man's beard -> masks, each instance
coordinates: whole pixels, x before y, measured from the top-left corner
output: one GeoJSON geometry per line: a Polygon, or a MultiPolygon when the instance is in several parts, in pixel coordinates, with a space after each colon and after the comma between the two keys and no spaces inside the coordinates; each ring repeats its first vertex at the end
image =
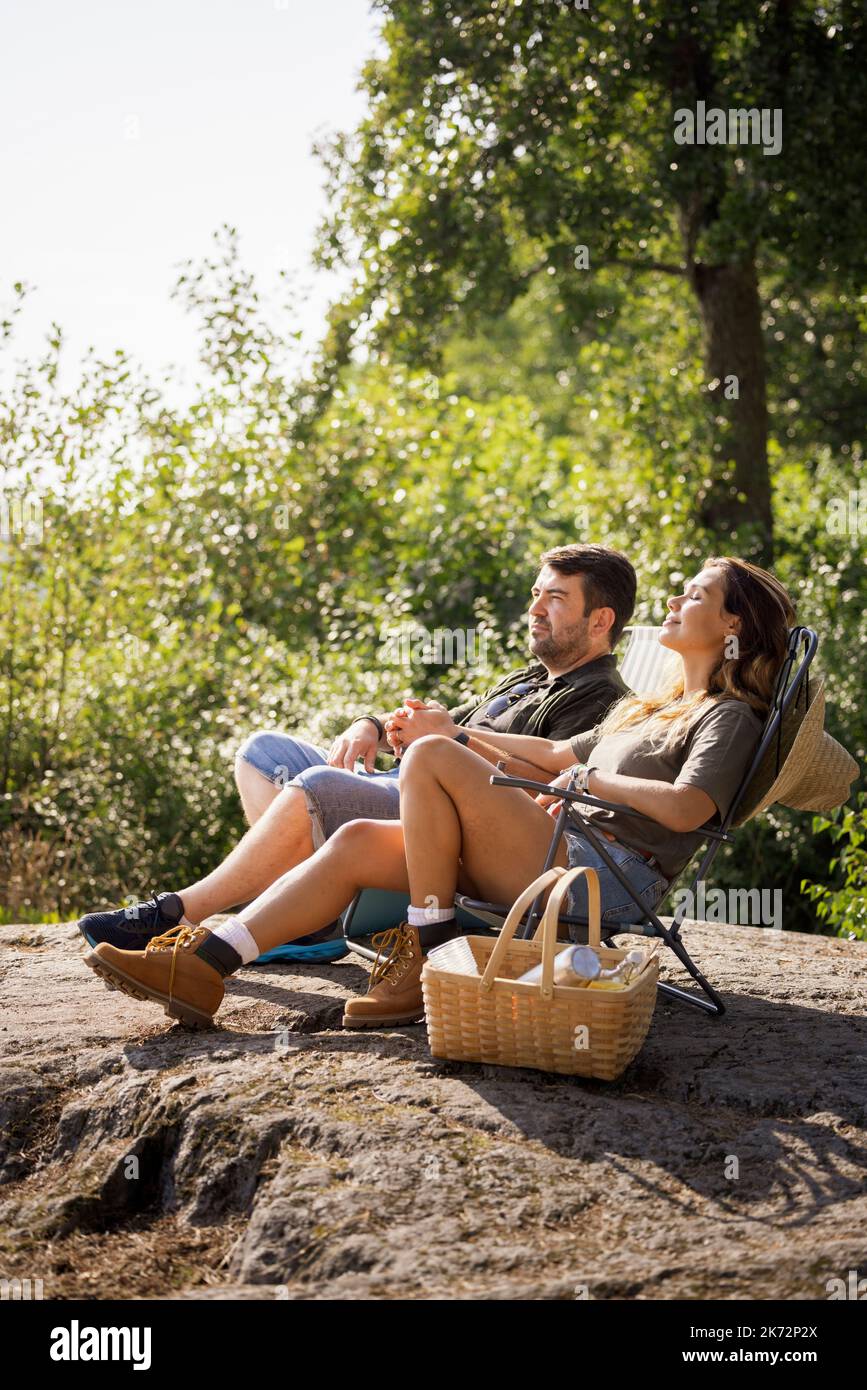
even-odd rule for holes
{"type": "Polygon", "coordinates": [[[590,649],[589,632],[589,619],[585,618],[571,625],[555,637],[549,630],[530,636],[529,647],[532,654],[541,661],[557,667],[569,668],[585,657],[590,649]]]}

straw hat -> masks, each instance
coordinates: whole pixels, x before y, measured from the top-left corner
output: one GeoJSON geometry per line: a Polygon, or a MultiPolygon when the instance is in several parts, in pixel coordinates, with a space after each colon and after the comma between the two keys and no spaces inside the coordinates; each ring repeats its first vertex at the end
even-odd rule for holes
{"type": "Polygon", "coordinates": [[[858,764],[842,746],[824,730],[824,682],[821,678],[811,686],[809,707],[805,710],[806,681],[798,692],[784,719],[779,746],[776,737],[771,743],[747,790],[734,822],[741,825],[774,803],[779,803],[791,808],[823,813],[842,805],[849,797],[850,784],[859,772],[858,764]]]}

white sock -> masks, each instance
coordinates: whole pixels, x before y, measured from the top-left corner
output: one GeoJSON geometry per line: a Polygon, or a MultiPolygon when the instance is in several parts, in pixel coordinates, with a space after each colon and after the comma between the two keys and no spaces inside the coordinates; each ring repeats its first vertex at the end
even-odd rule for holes
{"type": "Polygon", "coordinates": [[[454,918],[455,914],[454,904],[450,908],[440,909],[426,907],[418,908],[410,905],[407,914],[407,921],[410,926],[419,927],[447,922],[454,918]]]}
{"type": "Polygon", "coordinates": [[[243,964],[247,964],[255,960],[260,955],[260,949],[246,926],[240,918],[235,915],[215,928],[212,934],[230,945],[241,957],[243,964]]]}

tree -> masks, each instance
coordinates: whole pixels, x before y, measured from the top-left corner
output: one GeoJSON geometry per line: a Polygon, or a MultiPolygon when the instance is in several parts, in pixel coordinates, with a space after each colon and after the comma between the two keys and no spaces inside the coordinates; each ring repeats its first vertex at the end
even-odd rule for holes
{"type": "Polygon", "coordinates": [[[606,0],[590,10],[558,0],[379,0],[386,52],[364,68],[370,112],[353,136],[340,136],[324,150],[335,206],[321,236],[320,260],[356,263],[356,290],[333,314],[333,339],[345,352],[354,335],[414,361],[435,361],[453,329],[506,310],[539,275],[552,276],[575,333],[587,318],[589,275],[601,268],[684,280],[690,289],[703,333],[707,401],[715,429],[712,460],[697,461],[694,481],[697,511],[724,537],[739,536],[767,561],[773,542],[768,450],[768,404],[761,285],[764,274],[792,288],[858,287],[864,272],[867,162],[861,127],[867,96],[867,21],[862,5],[840,0],[817,6],[801,0],[606,0]],[[727,114],[725,139],[760,138],[762,143],[678,143],[701,116],[718,110],[727,114]],[[780,127],[781,149],[768,137],[780,127]]]}

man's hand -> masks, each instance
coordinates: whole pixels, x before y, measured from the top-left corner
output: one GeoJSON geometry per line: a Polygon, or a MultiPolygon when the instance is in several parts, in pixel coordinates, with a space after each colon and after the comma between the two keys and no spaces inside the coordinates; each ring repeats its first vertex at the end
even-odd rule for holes
{"type": "Polygon", "coordinates": [[[361,718],[352,723],[347,730],[336,739],[329,753],[327,765],[354,771],[356,762],[359,758],[363,760],[365,769],[369,774],[375,770],[375,760],[378,749],[379,735],[376,727],[369,719],[361,718]]]}
{"type": "Polygon", "coordinates": [[[429,734],[437,734],[454,737],[458,729],[445,707],[438,702],[425,703],[410,696],[401,707],[393,712],[385,721],[386,736],[390,744],[400,756],[414,740],[429,734]]]}

